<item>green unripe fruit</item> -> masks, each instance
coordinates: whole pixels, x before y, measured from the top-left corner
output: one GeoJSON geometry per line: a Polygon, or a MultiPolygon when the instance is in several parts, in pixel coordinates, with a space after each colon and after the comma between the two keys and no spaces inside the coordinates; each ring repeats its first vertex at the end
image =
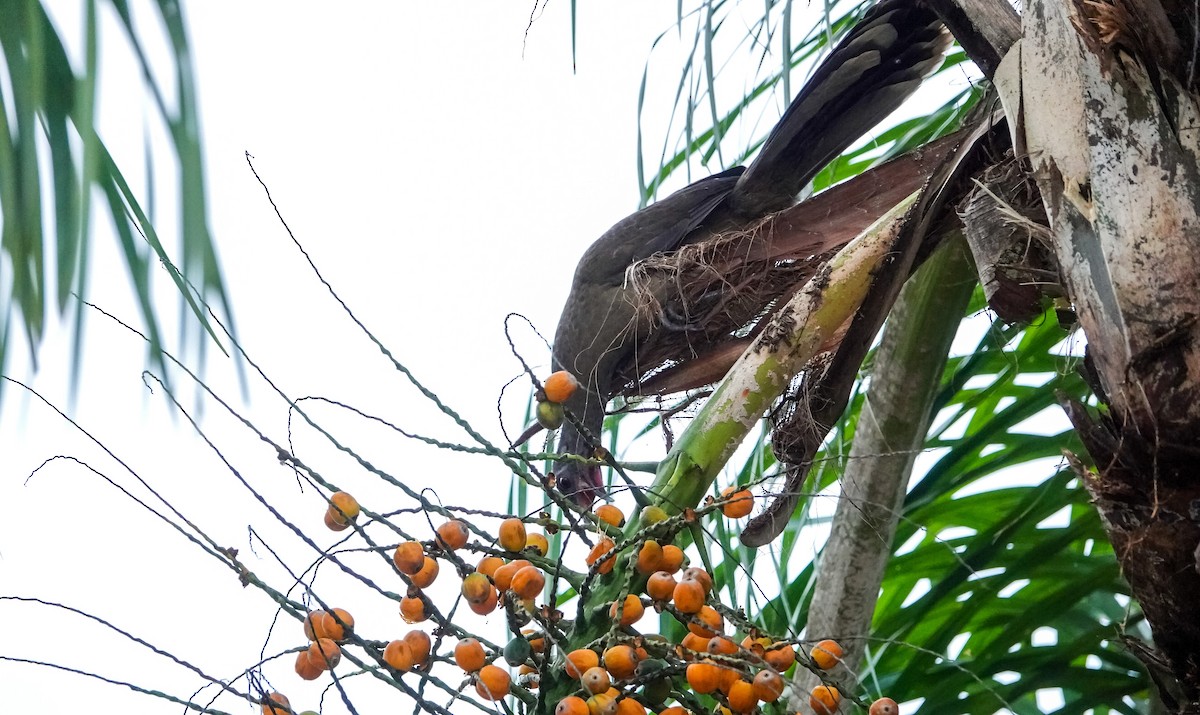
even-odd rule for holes
{"type": "Polygon", "coordinates": [[[516,637],[509,641],[503,650],[503,659],[511,666],[516,667],[522,665],[528,660],[532,653],[532,648],[528,640],[523,637],[516,637]]]}
{"type": "Polygon", "coordinates": [[[557,429],[563,424],[565,417],[564,408],[560,403],[548,402],[538,402],[536,409],[536,417],[537,421],[544,429],[551,430],[557,429]]]}

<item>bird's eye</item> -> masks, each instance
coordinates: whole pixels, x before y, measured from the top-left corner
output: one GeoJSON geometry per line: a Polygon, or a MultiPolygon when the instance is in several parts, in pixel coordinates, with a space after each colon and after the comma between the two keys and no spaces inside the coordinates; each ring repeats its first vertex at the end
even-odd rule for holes
{"type": "Polygon", "coordinates": [[[562,475],[556,479],[557,490],[566,495],[570,495],[576,491],[576,478],[570,475],[562,475]]]}

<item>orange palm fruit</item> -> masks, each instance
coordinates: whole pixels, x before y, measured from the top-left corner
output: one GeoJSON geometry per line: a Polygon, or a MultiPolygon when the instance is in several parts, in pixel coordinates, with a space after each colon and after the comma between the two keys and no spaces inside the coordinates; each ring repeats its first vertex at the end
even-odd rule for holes
{"type": "Polygon", "coordinates": [[[485,556],[480,560],[476,570],[490,578],[494,577],[495,572],[506,563],[502,558],[495,556],[485,556]]]}
{"type": "Polygon", "coordinates": [[[427,556],[424,559],[421,569],[411,575],[411,581],[413,585],[419,588],[426,588],[431,585],[436,579],[440,569],[437,560],[427,556]]]}
{"type": "Polygon", "coordinates": [[[721,668],[710,661],[701,661],[688,664],[685,673],[688,684],[697,694],[709,694],[714,692],[718,689],[721,678],[721,668]]]}
{"type": "Polygon", "coordinates": [[[869,715],[898,715],[899,711],[898,705],[895,700],[888,697],[883,697],[873,702],[869,709],[869,715]]]}
{"type": "Polygon", "coordinates": [[[504,520],[500,525],[498,531],[498,540],[502,548],[511,552],[518,552],[525,548],[527,540],[527,533],[524,523],[521,519],[513,517],[504,520]]]}
{"type": "Polygon", "coordinates": [[[655,541],[651,540],[647,540],[639,550],[636,561],[636,570],[643,575],[649,575],[661,570],[663,558],[663,551],[662,546],[655,541]]]}
{"type": "Polygon", "coordinates": [[[819,668],[823,670],[828,670],[832,668],[841,661],[844,652],[841,646],[834,640],[827,639],[819,642],[813,646],[810,656],[814,664],[819,668]]]}
{"type": "Polygon", "coordinates": [[[297,653],[295,665],[295,672],[303,679],[309,681],[316,680],[325,669],[310,659],[309,651],[306,649],[297,653]]]}
{"type": "Polygon", "coordinates": [[[607,692],[593,695],[588,699],[587,704],[590,715],[616,715],[617,707],[617,696],[607,692]]]}
{"type": "Polygon", "coordinates": [[[623,644],[618,644],[607,649],[603,655],[603,664],[613,678],[622,679],[629,678],[634,674],[637,664],[641,659],[633,647],[623,644]]]}
{"type": "Polygon", "coordinates": [[[673,575],[665,571],[660,570],[650,575],[647,581],[646,588],[646,592],[649,597],[656,601],[665,601],[671,599],[677,582],[673,575]]]}
{"type": "Polygon", "coordinates": [[[682,580],[694,580],[700,583],[703,587],[706,595],[711,591],[713,584],[711,575],[703,569],[698,567],[691,567],[683,571],[682,580]]]}
{"type": "Polygon", "coordinates": [[[581,681],[586,689],[593,694],[605,692],[611,687],[611,679],[607,670],[600,666],[590,668],[582,674],[581,681]]]}
{"type": "Polygon", "coordinates": [[[323,518],[324,523],[326,527],[333,531],[338,532],[345,530],[349,528],[349,522],[339,522],[335,519],[335,515],[332,509],[327,508],[323,518]]]}
{"type": "Polygon", "coordinates": [[[721,494],[722,506],[722,513],[728,518],[735,519],[742,518],[749,515],[753,508],[753,496],[749,489],[741,489],[731,486],[723,490],[721,494]]]}
{"type": "Polygon", "coordinates": [[[492,584],[485,575],[475,572],[466,576],[463,580],[461,588],[461,593],[468,603],[478,604],[486,601],[490,597],[490,593],[495,590],[492,584]]]}
{"type": "MultiPolygon", "coordinates": [[[[694,651],[698,653],[708,653],[709,638],[705,638],[689,631],[680,642],[680,646],[687,651],[694,651]]],[[[689,654],[685,654],[685,658],[689,654]]]]}
{"type": "Polygon", "coordinates": [[[568,696],[559,701],[555,708],[555,715],[589,715],[589,712],[586,701],[577,696],[568,696]]]}
{"type": "Polygon", "coordinates": [[[703,586],[695,580],[687,579],[679,582],[673,590],[672,600],[677,610],[685,614],[694,614],[699,612],[704,605],[705,593],[703,586]]]}
{"type": "Polygon", "coordinates": [[[699,611],[694,614],[692,621],[688,625],[688,630],[704,638],[712,638],[721,633],[724,625],[723,616],[711,606],[703,605],[699,611]]]}
{"type": "Polygon", "coordinates": [[[355,519],[360,513],[361,509],[359,504],[353,496],[345,492],[336,492],[330,496],[330,507],[328,511],[334,521],[344,524],[355,519]]]}
{"type": "Polygon", "coordinates": [[[549,553],[549,542],[546,536],[541,533],[528,533],[526,539],[526,548],[531,548],[537,551],[538,554],[544,557],[549,553]]]}
{"type": "Polygon", "coordinates": [[[663,553],[663,560],[660,567],[663,570],[673,574],[679,571],[684,561],[684,553],[680,548],[672,544],[662,545],[663,553]]]}
{"type": "Polygon", "coordinates": [[[782,677],[773,670],[764,668],[756,674],[752,682],[755,696],[760,700],[767,703],[775,702],[782,695],[784,684],[782,677]]]}
{"type": "Polygon", "coordinates": [[[389,666],[398,671],[403,672],[407,672],[412,668],[415,663],[414,655],[410,644],[404,640],[393,640],[385,647],[382,658],[389,666]]]}
{"type": "Polygon", "coordinates": [[[537,567],[531,565],[523,568],[513,576],[509,589],[521,599],[532,599],[540,595],[545,585],[545,577],[537,567]]]}
{"type": "Polygon", "coordinates": [[[749,713],[757,706],[759,699],[755,694],[753,685],[740,677],[731,683],[728,689],[727,699],[730,709],[737,713],[749,713]]]}
{"type": "Polygon", "coordinates": [[[489,584],[487,596],[485,600],[478,603],[468,602],[469,608],[475,613],[479,615],[487,615],[493,612],[497,607],[499,600],[499,594],[498,590],[489,584]]]}
{"type": "Polygon", "coordinates": [[[438,544],[444,548],[451,550],[456,550],[465,546],[469,538],[469,531],[465,523],[459,520],[453,519],[440,525],[436,530],[438,544]]]}
{"type": "Polygon", "coordinates": [[[431,638],[428,634],[420,630],[413,630],[406,633],[403,639],[409,645],[411,652],[414,666],[423,666],[428,662],[432,646],[431,638]]]}
{"type": "Polygon", "coordinates": [[[456,664],[466,672],[474,672],[480,670],[484,665],[486,661],[485,651],[479,641],[473,638],[467,638],[459,641],[456,645],[454,651],[454,657],[456,664]]]}
{"type": "Polygon", "coordinates": [[[711,637],[708,642],[707,647],[707,652],[711,654],[720,655],[734,655],[739,651],[738,646],[730,639],[721,636],[711,637]]]}
{"type": "Polygon", "coordinates": [[[493,701],[501,700],[508,694],[511,681],[511,677],[505,669],[490,664],[482,667],[477,675],[476,688],[478,694],[486,700],[493,701]]]}
{"type": "Polygon", "coordinates": [[[607,574],[611,572],[615,564],[616,559],[615,544],[611,538],[603,537],[597,541],[595,545],[591,550],[585,560],[588,566],[592,566],[595,564],[596,571],[601,574],[607,574]]]}
{"type": "Polygon", "coordinates": [[[341,652],[340,648],[332,639],[324,638],[319,638],[310,645],[308,650],[310,660],[324,669],[334,669],[340,661],[341,657],[341,652]]]}
{"type": "Polygon", "coordinates": [[[817,686],[811,691],[809,703],[811,707],[816,715],[834,715],[837,711],[841,699],[839,691],[834,687],[821,684],[817,686]]]}
{"type": "Polygon", "coordinates": [[[773,668],[780,673],[786,672],[792,665],[795,661],[795,651],[791,645],[785,643],[781,644],[776,644],[767,649],[763,655],[764,660],[773,668]]]}
{"type": "Polygon", "coordinates": [[[418,597],[404,597],[400,603],[400,612],[403,619],[406,623],[415,623],[423,621],[428,618],[424,602],[418,597]]]}
{"type": "Polygon", "coordinates": [[[625,517],[622,511],[618,508],[610,504],[602,504],[594,509],[594,514],[599,520],[612,526],[618,528],[622,527],[625,522],[625,517]]]}
{"type": "Polygon", "coordinates": [[[646,715],[646,708],[636,700],[630,697],[619,698],[617,702],[616,715],[646,715]]]}
{"type": "Polygon", "coordinates": [[[407,541],[398,545],[393,555],[393,560],[398,570],[405,574],[410,575],[417,573],[424,565],[425,554],[422,545],[415,541],[407,541]]]}
{"type": "Polygon", "coordinates": [[[546,379],[543,385],[543,391],[547,400],[552,402],[561,403],[565,402],[572,396],[579,386],[577,379],[569,371],[561,370],[553,373],[546,379]]]}
{"type": "MultiPolygon", "coordinates": [[[[644,612],[644,607],[640,599],[635,594],[628,594],[625,598],[621,609],[620,620],[620,625],[623,627],[629,626],[641,619],[644,612]]],[[[622,602],[614,602],[610,607],[610,618],[617,619],[619,607],[618,604],[622,602]]]]}
{"type": "Polygon", "coordinates": [[[589,649],[578,649],[570,652],[566,656],[565,669],[568,676],[578,679],[589,669],[599,665],[599,657],[596,652],[589,649]]]}
{"type": "Polygon", "coordinates": [[[261,706],[263,715],[290,715],[292,712],[289,699],[281,693],[273,692],[264,698],[261,706]]]}

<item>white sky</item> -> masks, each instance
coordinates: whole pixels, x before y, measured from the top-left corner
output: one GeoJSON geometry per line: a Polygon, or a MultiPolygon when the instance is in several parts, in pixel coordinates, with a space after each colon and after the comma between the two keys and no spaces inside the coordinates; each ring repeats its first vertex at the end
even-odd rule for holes
{"type": "MultiPolygon", "coordinates": [[[[466,437],[434,412],[339,311],[294,251],[243,159],[248,150],[294,232],[355,313],[417,376],[498,443],[496,400],[502,386],[520,371],[501,332],[504,315],[520,311],[550,338],[578,255],[603,230],[636,207],[635,156],[637,90],[652,41],[674,21],[675,4],[627,0],[579,5],[578,70],[572,73],[567,1],[540,12],[526,39],[531,3],[344,3],[184,2],[198,77],[213,227],[244,345],[277,384],[292,395],[324,395],[452,442],[466,437]]],[[[127,474],[44,405],[9,386],[0,413],[0,504],[0,594],[35,596],[95,613],[227,680],[259,657],[302,642],[298,626],[288,620],[271,636],[273,604],[84,468],[60,461],[23,484],[35,466],[55,454],[73,455],[144,496],[127,474]]],[[[247,539],[250,525],[301,569],[313,558],[246,493],[187,425],[142,384],[144,350],[138,341],[100,316],[91,316],[75,418],[223,545],[238,548],[252,570],[284,583],[267,550],[247,539]]],[[[39,606],[0,602],[0,654],[50,661],[187,697],[198,680],[83,619],[39,606]]],[[[472,502],[502,509],[509,477],[495,462],[436,451],[338,418],[321,409],[371,461],[412,484],[434,486],[446,503],[472,502]]],[[[181,708],[110,685],[30,666],[0,663],[0,713],[181,712],[181,708]]],[[[203,427],[251,482],[324,546],[335,540],[321,525],[323,503],[274,462],[273,454],[208,402],[203,427]]],[[[138,177],[148,115],[117,26],[105,18],[101,133],[128,172],[138,177]]],[[[377,511],[408,505],[395,492],[320,446],[311,431],[298,430],[297,452],[377,511]]],[[[395,638],[405,631],[390,602],[339,581],[331,568],[319,583],[351,610],[370,637],[395,638]]],[[[52,323],[35,376],[16,352],[8,374],[25,377],[61,409],[69,406],[64,328],[52,323]]],[[[92,298],[108,310],[137,322],[107,230],[100,220],[92,298]]],[[[298,709],[315,708],[327,679],[306,685],[293,675],[290,656],[263,669],[298,709]]],[[[278,442],[286,439],[287,409],[254,379],[249,416],[278,442]]],[[[206,378],[228,399],[243,407],[230,363],[211,350],[206,378]]],[[[73,51],[80,49],[79,2],[48,2],[73,51]]],[[[526,329],[516,335],[527,358],[544,367],[548,354],[526,329]]],[[[509,430],[519,430],[526,389],[522,384],[506,405],[509,430]]],[[[160,275],[163,318],[173,318],[176,297],[160,275]]],[[[169,186],[159,192],[161,215],[173,216],[169,186]]],[[[216,705],[235,712],[252,710],[227,698],[216,705]]],[[[361,704],[391,696],[379,686],[361,704]]],[[[343,712],[332,694],[324,712],[343,712]]],[[[170,237],[174,222],[162,221],[159,230],[170,237]]]]}

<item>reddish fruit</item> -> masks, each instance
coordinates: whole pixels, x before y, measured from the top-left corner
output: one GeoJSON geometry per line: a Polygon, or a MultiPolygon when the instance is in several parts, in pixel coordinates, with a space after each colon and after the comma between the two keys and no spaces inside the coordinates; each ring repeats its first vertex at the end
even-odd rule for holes
{"type": "Polygon", "coordinates": [[[540,595],[545,585],[545,578],[541,571],[534,566],[526,566],[514,574],[510,586],[510,590],[521,599],[532,599],[540,595]]]}
{"type": "Polygon", "coordinates": [[[331,530],[337,532],[345,530],[349,528],[349,523],[341,523],[335,520],[334,515],[331,509],[327,508],[323,518],[325,526],[331,530]]]}
{"type": "Polygon", "coordinates": [[[568,696],[559,701],[555,708],[555,715],[589,715],[587,703],[582,698],[575,696],[568,696]]]}
{"type": "Polygon", "coordinates": [[[413,585],[419,588],[426,588],[431,585],[436,579],[440,569],[437,560],[426,556],[420,570],[410,576],[413,585]]]}
{"type": "Polygon", "coordinates": [[[316,680],[324,670],[322,666],[316,663],[310,658],[309,651],[306,649],[298,652],[295,664],[295,672],[303,679],[309,681],[316,680]]]}
{"type": "Polygon", "coordinates": [[[795,652],[792,646],[785,644],[776,644],[766,650],[763,656],[764,660],[773,668],[780,673],[786,672],[792,665],[795,661],[795,652]]]}
{"type": "Polygon", "coordinates": [[[621,644],[610,647],[603,653],[603,665],[614,678],[621,679],[629,678],[634,674],[637,664],[641,659],[635,649],[628,645],[621,644]]]}
{"type": "Polygon", "coordinates": [[[289,699],[281,693],[274,692],[265,697],[261,706],[263,715],[291,715],[292,712],[289,699]]]}
{"type": "Polygon", "coordinates": [[[317,665],[325,669],[332,669],[336,667],[340,661],[341,657],[341,649],[333,640],[326,638],[320,638],[311,644],[308,651],[310,659],[317,665]]]}
{"type": "Polygon", "coordinates": [[[611,679],[607,669],[598,666],[587,669],[580,679],[586,689],[593,694],[605,692],[611,687],[611,679]]]}
{"type": "Polygon", "coordinates": [[[757,673],[752,682],[755,696],[761,701],[771,703],[779,699],[784,689],[784,683],[782,677],[771,669],[763,669],[757,673]]]}
{"type": "Polygon", "coordinates": [[[646,592],[649,597],[656,601],[665,601],[671,599],[677,582],[672,574],[665,571],[657,571],[649,576],[646,586],[646,592]]]}
{"type": "Polygon", "coordinates": [[[599,656],[593,651],[589,649],[578,649],[569,653],[566,656],[565,668],[566,672],[570,677],[578,679],[588,670],[599,665],[599,656]]]}
{"type": "Polygon", "coordinates": [[[511,682],[511,678],[508,672],[502,668],[490,664],[482,667],[477,675],[476,688],[478,694],[486,700],[495,701],[503,699],[508,693],[511,682]]]}
{"type": "Polygon", "coordinates": [[[405,574],[410,575],[417,573],[424,565],[425,556],[423,547],[419,542],[409,541],[400,544],[396,549],[393,555],[393,560],[398,570],[405,574]]]}
{"type": "Polygon", "coordinates": [[[475,613],[479,615],[487,615],[494,611],[498,605],[499,593],[495,588],[489,585],[487,598],[483,602],[477,603],[468,603],[469,608],[475,613]]]}
{"type": "Polygon", "coordinates": [[[676,609],[684,614],[696,614],[704,607],[705,593],[703,586],[695,580],[683,580],[678,583],[673,590],[672,599],[676,609]]]}
{"type": "Polygon", "coordinates": [[[344,524],[355,519],[361,511],[360,506],[356,499],[348,493],[344,492],[337,492],[330,496],[330,506],[328,511],[332,519],[340,524],[344,524]]]}
{"type": "Polygon", "coordinates": [[[899,710],[898,705],[895,700],[887,697],[883,697],[873,702],[869,709],[869,715],[898,715],[899,710]]]}
{"type": "Polygon", "coordinates": [[[426,620],[429,614],[426,612],[424,603],[419,597],[404,597],[400,603],[400,612],[403,619],[406,623],[417,623],[426,620]]]}
{"type": "Polygon", "coordinates": [[[411,652],[414,666],[422,666],[427,663],[431,652],[432,644],[430,636],[422,630],[414,630],[406,633],[403,639],[409,645],[411,652]]]}
{"type": "Polygon", "coordinates": [[[679,571],[684,561],[684,555],[682,550],[676,546],[670,544],[662,546],[663,560],[660,567],[663,571],[673,574],[679,571]]]}

